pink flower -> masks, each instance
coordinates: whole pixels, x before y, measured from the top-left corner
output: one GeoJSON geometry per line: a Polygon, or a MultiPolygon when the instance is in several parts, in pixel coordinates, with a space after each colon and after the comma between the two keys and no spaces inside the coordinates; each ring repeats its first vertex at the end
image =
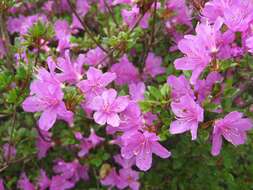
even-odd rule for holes
{"type": "Polygon", "coordinates": [[[113,189],[111,188],[116,187],[119,189],[123,189],[125,185],[124,183],[119,176],[116,171],[114,167],[113,169],[111,169],[108,175],[104,178],[100,180],[102,185],[107,186],[109,186],[109,189],[113,189]]]}
{"type": "Polygon", "coordinates": [[[86,15],[90,8],[90,5],[89,5],[87,0],[77,0],[76,3],[76,10],[78,14],[78,15],[82,16],[82,17],[86,15]]]}
{"type": "Polygon", "coordinates": [[[198,102],[201,103],[211,94],[212,90],[214,84],[219,82],[222,81],[222,77],[219,73],[215,72],[210,72],[212,73],[209,73],[206,79],[207,80],[198,80],[195,86],[194,87],[195,92],[197,92],[197,94],[198,102]]]}
{"type": "Polygon", "coordinates": [[[120,119],[118,113],[119,113],[125,110],[128,105],[129,101],[127,96],[123,96],[117,97],[117,93],[114,89],[111,89],[104,91],[101,96],[97,96],[93,98],[93,99],[89,105],[90,109],[94,110],[95,112],[93,117],[94,117],[95,122],[101,125],[103,125],[106,123],[114,127],[118,127],[120,123],[120,119]]]}
{"type": "Polygon", "coordinates": [[[36,141],[37,152],[38,150],[37,155],[39,160],[40,159],[44,158],[47,154],[48,150],[53,146],[53,142],[51,142],[51,136],[52,134],[50,132],[42,130],[38,129],[39,130],[40,130],[40,135],[38,133],[36,141]],[[43,137],[41,137],[42,134],[43,137]]]}
{"type": "Polygon", "coordinates": [[[65,105],[63,101],[63,95],[64,95],[59,86],[48,85],[48,84],[39,80],[35,80],[31,85],[31,92],[32,94],[28,97],[26,98],[22,105],[24,110],[27,112],[42,112],[42,113],[39,120],[39,125],[40,129],[47,131],[53,126],[56,121],[57,118],[65,120],[70,126],[73,122],[73,113],[67,110],[65,105]]]}
{"type": "Polygon", "coordinates": [[[112,4],[112,5],[125,4],[130,4],[134,1],[132,0],[114,0],[112,4]]]}
{"type": "Polygon", "coordinates": [[[128,60],[127,55],[124,55],[124,56],[120,58],[119,63],[114,64],[111,68],[111,72],[112,72],[116,73],[117,77],[116,81],[115,82],[116,84],[121,85],[135,83],[139,81],[139,73],[136,67],[128,60]]]}
{"type": "Polygon", "coordinates": [[[197,139],[197,135],[198,123],[203,121],[204,113],[203,109],[193,100],[193,98],[188,95],[185,95],[180,98],[179,102],[173,102],[171,103],[171,107],[173,112],[176,116],[177,120],[172,122],[169,130],[171,134],[178,134],[183,133],[187,131],[191,131],[192,139],[193,140],[197,139]]]}
{"type": "Polygon", "coordinates": [[[179,70],[190,70],[192,71],[192,75],[190,79],[190,84],[195,84],[197,80],[201,74],[211,61],[212,59],[212,55],[217,53],[219,49],[217,45],[217,36],[220,35],[219,29],[220,29],[223,23],[223,19],[217,19],[217,21],[212,25],[211,26],[208,22],[197,25],[196,30],[197,35],[193,36],[194,35],[185,35],[183,39],[179,41],[178,46],[179,50],[185,54],[186,55],[182,58],[176,59],[174,63],[176,69],[179,70]]]}
{"type": "Polygon", "coordinates": [[[173,100],[175,101],[179,100],[182,96],[187,95],[188,95],[194,99],[195,99],[194,94],[188,81],[183,74],[178,77],[177,77],[173,75],[169,75],[167,79],[167,83],[171,88],[172,90],[171,95],[173,100]]]}
{"type": "Polygon", "coordinates": [[[225,7],[224,11],[223,9],[224,22],[228,27],[231,30],[235,32],[243,32],[247,30],[249,28],[250,24],[253,20],[253,5],[251,0],[232,0],[229,6],[225,7]]]}
{"type": "Polygon", "coordinates": [[[21,15],[17,18],[9,18],[7,24],[8,31],[11,33],[15,33],[16,32],[22,35],[24,35],[28,32],[29,28],[31,28],[35,23],[39,21],[43,23],[46,23],[47,21],[47,19],[45,15],[41,14],[37,14],[33,15],[25,17],[21,15]]]}
{"type": "Polygon", "coordinates": [[[201,12],[201,14],[211,22],[214,23],[218,17],[222,17],[223,15],[224,9],[229,6],[229,2],[231,2],[231,0],[214,0],[206,2],[204,8],[201,12]]]}
{"type": "Polygon", "coordinates": [[[149,75],[154,78],[155,77],[158,75],[162,74],[166,72],[166,69],[165,68],[161,66],[162,62],[162,58],[158,56],[157,56],[153,53],[149,53],[146,60],[145,65],[143,72],[147,75],[149,75]]]}
{"type": "MultiPolygon", "coordinates": [[[[122,8],[121,14],[125,23],[129,26],[129,28],[135,27],[134,26],[136,23],[140,15],[141,15],[138,7],[136,6],[138,5],[134,5],[131,10],[123,9],[122,8]]],[[[144,17],[141,20],[139,24],[140,27],[144,29],[148,28],[148,22],[150,15],[150,13],[145,13],[144,17]]]]}
{"type": "Polygon", "coordinates": [[[88,168],[85,166],[83,166],[76,160],[73,161],[68,163],[61,160],[59,160],[55,166],[54,165],[53,169],[56,174],[60,174],[63,178],[69,180],[69,181],[74,183],[74,184],[80,180],[80,179],[85,180],[86,180],[89,178],[88,175],[88,168]]]}
{"type": "Polygon", "coordinates": [[[20,178],[17,183],[17,187],[22,190],[35,190],[35,189],[34,185],[30,182],[25,173],[22,173],[20,177],[20,178]]]}
{"type": "Polygon", "coordinates": [[[79,150],[78,155],[79,157],[83,157],[89,153],[90,149],[94,148],[93,147],[93,146],[92,142],[88,139],[83,137],[81,133],[80,132],[76,132],[75,134],[75,138],[79,141],[80,141],[80,145],[78,147],[80,148],[80,152],[79,150]]]}
{"type": "Polygon", "coordinates": [[[76,132],[75,134],[75,138],[79,141],[80,141],[80,145],[79,146],[81,150],[78,152],[78,156],[81,157],[82,157],[88,154],[90,150],[90,149],[94,148],[104,141],[104,138],[97,136],[93,128],[91,128],[90,132],[90,136],[87,138],[83,137],[81,133],[80,132],[76,132]]]}
{"type": "Polygon", "coordinates": [[[38,80],[33,81],[30,88],[31,90],[31,94],[36,92],[37,87],[39,84],[37,83],[43,83],[47,84],[51,88],[59,88],[63,85],[62,84],[58,79],[55,72],[56,66],[55,62],[53,61],[52,57],[48,57],[47,61],[47,65],[49,69],[49,71],[48,71],[44,68],[40,68],[38,69],[38,73],[36,77],[38,80]],[[34,89],[36,90],[33,90],[34,89]]]}
{"type": "Polygon", "coordinates": [[[67,82],[71,84],[75,84],[76,83],[82,79],[83,69],[83,60],[84,58],[82,54],[79,55],[77,60],[76,61],[72,63],[71,58],[70,60],[69,50],[66,50],[64,56],[65,57],[59,57],[57,60],[57,68],[63,72],[56,75],[60,82],[67,82]]]}
{"type": "Polygon", "coordinates": [[[68,21],[62,20],[57,20],[54,25],[55,32],[57,40],[59,41],[58,44],[57,50],[61,52],[66,49],[70,47],[70,42],[71,30],[68,23],[66,22],[68,21]]]}
{"type": "Polygon", "coordinates": [[[246,45],[248,49],[248,52],[253,53],[253,36],[252,36],[246,39],[246,45]]]}
{"type": "Polygon", "coordinates": [[[157,116],[158,115],[156,115],[151,112],[146,112],[143,116],[145,122],[145,126],[152,126],[154,121],[158,119],[157,116]]]}
{"type": "Polygon", "coordinates": [[[0,190],[5,190],[4,185],[4,183],[2,179],[0,179],[0,190]]]}
{"type": "Polygon", "coordinates": [[[174,63],[176,69],[179,70],[192,70],[192,75],[190,80],[191,84],[195,84],[199,76],[202,72],[207,66],[210,63],[211,59],[209,53],[203,46],[199,39],[194,36],[187,35],[183,39],[179,41],[178,46],[179,50],[185,54],[186,55],[185,57],[176,59],[174,63]]]}
{"type": "Polygon", "coordinates": [[[143,120],[139,106],[136,102],[132,101],[130,101],[127,107],[120,115],[121,121],[119,126],[117,127],[107,126],[106,130],[108,134],[112,134],[118,131],[125,132],[123,133],[139,130],[137,129],[142,129],[143,125],[143,120]]]}
{"type": "Polygon", "coordinates": [[[92,66],[99,66],[99,64],[102,65],[106,65],[106,64],[108,60],[107,58],[106,60],[107,55],[101,48],[97,47],[94,49],[92,49],[88,51],[85,55],[84,63],[89,65],[92,66]]]}
{"type": "Polygon", "coordinates": [[[75,185],[75,184],[67,180],[62,176],[58,175],[54,176],[53,175],[50,186],[50,190],[65,190],[73,188],[75,185]]]}
{"type": "Polygon", "coordinates": [[[96,134],[94,129],[92,127],[90,131],[90,137],[89,135],[88,139],[91,143],[93,147],[95,147],[104,141],[105,139],[97,135],[96,134]]]}
{"type": "Polygon", "coordinates": [[[3,151],[4,151],[3,155],[5,160],[7,160],[15,158],[16,154],[16,148],[13,146],[7,143],[6,142],[3,146],[3,151]]]}
{"type": "Polygon", "coordinates": [[[159,137],[154,133],[151,133],[146,131],[143,133],[137,131],[132,133],[126,133],[128,134],[122,136],[122,139],[123,145],[121,149],[121,153],[122,157],[126,159],[130,159],[134,157],[136,158],[136,166],[141,170],[146,171],[151,168],[152,162],[152,155],[153,153],[162,158],[168,158],[172,154],[156,141],[159,141],[159,137]]]}
{"type": "Polygon", "coordinates": [[[235,146],[237,146],[245,143],[247,136],[246,137],[246,132],[253,128],[253,125],[251,120],[247,118],[243,118],[243,114],[239,112],[235,111],[226,115],[224,119],[216,120],[215,123],[213,131],[212,146],[212,150],[211,152],[213,156],[217,156],[220,152],[222,145],[222,136],[228,141],[234,145],[235,146]]]}
{"type": "Polygon", "coordinates": [[[86,97],[86,99],[90,100],[90,96],[92,99],[92,97],[100,95],[105,89],[106,91],[106,86],[110,84],[112,81],[116,79],[116,74],[110,72],[102,73],[102,71],[91,66],[87,72],[87,79],[85,80],[80,81],[77,85],[85,95],[86,97]]]}
{"type": "Polygon", "coordinates": [[[173,22],[174,26],[176,24],[184,24],[192,28],[192,24],[191,19],[192,10],[189,9],[186,4],[185,0],[167,0],[166,3],[166,8],[169,10],[173,10],[175,13],[172,18],[169,19],[169,22],[173,22]]]}
{"type": "Polygon", "coordinates": [[[133,158],[129,159],[125,159],[119,154],[117,155],[115,155],[114,158],[115,162],[117,163],[124,168],[128,169],[126,168],[131,168],[135,163],[135,159],[133,158]]]}
{"type": "Polygon", "coordinates": [[[130,187],[130,189],[135,190],[139,190],[140,184],[138,181],[139,177],[139,172],[135,171],[130,168],[124,168],[119,170],[119,177],[121,178],[122,182],[123,183],[122,188],[130,187]]]}
{"type": "Polygon", "coordinates": [[[83,27],[81,23],[78,19],[73,13],[72,16],[72,21],[71,26],[70,26],[73,31],[72,31],[74,34],[78,32],[77,28],[78,29],[83,29],[83,27]]]}
{"type": "Polygon", "coordinates": [[[50,186],[51,182],[49,178],[47,177],[46,173],[42,168],[40,171],[40,175],[37,180],[37,183],[40,189],[41,190],[45,190],[50,186]]]}
{"type": "Polygon", "coordinates": [[[204,15],[209,21],[214,22],[216,21],[218,17],[220,17],[224,18],[224,22],[228,27],[231,30],[235,32],[243,32],[247,30],[251,23],[253,19],[253,14],[252,12],[253,8],[252,1],[250,0],[224,0],[222,1],[218,0],[214,0],[206,3],[204,8],[202,11],[202,15],[204,15]]]}
{"type": "Polygon", "coordinates": [[[133,83],[128,85],[129,87],[129,94],[131,95],[131,99],[137,101],[143,100],[145,97],[144,98],[145,88],[145,84],[142,82],[138,82],[140,83],[133,83]]]}

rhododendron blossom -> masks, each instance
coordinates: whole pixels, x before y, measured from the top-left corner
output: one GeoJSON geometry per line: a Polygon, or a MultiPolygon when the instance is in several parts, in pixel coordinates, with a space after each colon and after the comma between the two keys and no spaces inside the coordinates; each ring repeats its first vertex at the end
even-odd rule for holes
{"type": "Polygon", "coordinates": [[[253,163],[253,157],[250,153],[252,148],[253,106],[253,0],[42,0],[26,0],[20,1],[2,0],[0,4],[0,96],[0,148],[0,189],[41,190],[94,190],[107,189],[111,190],[172,189],[216,189],[252,189],[253,185],[251,178],[253,163]],[[221,153],[223,147],[222,155],[218,158],[213,158],[221,153]]]}
{"type": "Polygon", "coordinates": [[[227,115],[226,115],[224,119],[216,120],[214,125],[212,141],[212,155],[217,156],[220,152],[222,145],[222,136],[229,142],[233,144],[235,146],[237,146],[246,142],[246,132],[253,128],[253,124],[251,120],[247,118],[243,118],[243,114],[235,111],[236,112],[232,112],[227,115]]]}
{"type": "Polygon", "coordinates": [[[101,125],[103,125],[106,123],[114,127],[118,127],[120,123],[120,118],[118,114],[119,113],[125,110],[127,106],[129,101],[127,96],[121,96],[117,97],[117,93],[114,89],[110,89],[105,91],[104,91],[101,96],[98,96],[94,97],[89,105],[90,109],[94,110],[95,112],[93,117],[94,117],[95,122],[101,125]]]}
{"type": "Polygon", "coordinates": [[[150,169],[152,164],[152,155],[153,153],[162,158],[166,158],[170,157],[171,153],[156,141],[159,141],[159,137],[154,134],[155,133],[150,133],[146,131],[146,132],[143,133],[139,132],[134,132],[130,134],[128,134],[122,137],[123,145],[121,149],[121,153],[122,157],[126,159],[130,159],[134,157],[136,160],[136,166],[140,169],[144,171],[146,171],[150,169]]]}
{"type": "Polygon", "coordinates": [[[198,123],[203,121],[204,117],[204,112],[203,110],[189,95],[185,95],[180,98],[179,102],[172,102],[171,105],[172,110],[175,115],[177,120],[172,122],[169,129],[170,133],[175,134],[183,133],[187,131],[191,131],[192,140],[196,140],[197,138],[198,123]]]}
{"type": "Polygon", "coordinates": [[[67,110],[65,105],[63,101],[62,102],[63,97],[63,93],[60,88],[59,86],[53,87],[54,86],[49,86],[45,83],[39,81],[35,81],[31,86],[31,88],[33,92],[32,96],[27,97],[25,101],[23,103],[23,109],[28,112],[42,112],[41,116],[38,123],[40,128],[41,129],[46,131],[53,127],[54,124],[57,118],[62,119],[69,123],[69,125],[71,125],[73,121],[73,114],[72,112],[67,110]]]}

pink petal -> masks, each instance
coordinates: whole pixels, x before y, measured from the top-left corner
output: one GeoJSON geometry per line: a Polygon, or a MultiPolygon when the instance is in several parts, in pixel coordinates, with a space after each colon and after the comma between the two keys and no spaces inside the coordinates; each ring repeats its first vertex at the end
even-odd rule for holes
{"type": "Polygon", "coordinates": [[[52,109],[48,109],[44,111],[41,116],[39,120],[39,125],[40,129],[47,131],[53,126],[55,122],[57,117],[56,110],[52,109]]]}
{"type": "Polygon", "coordinates": [[[140,155],[139,153],[136,157],[136,165],[140,170],[145,171],[146,171],[150,169],[152,164],[152,152],[145,149],[143,149],[142,151],[141,149],[140,155]]]}
{"type": "Polygon", "coordinates": [[[157,142],[152,142],[152,152],[158,156],[162,158],[167,158],[171,156],[171,153],[165,148],[163,146],[157,142]]]}
{"type": "Polygon", "coordinates": [[[113,111],[118,112],[118,113],[124,111],[127,107],[129,103],[129,101],[128,96],[121,96],[117,98],[114,102],[113,107],[113,111]]]}
{"type": "Polygon", "coordinates": [[[213,135],[212,142],[212,148],[211,153],[214,157],[215,156],[219,155],[221,149],[222,143],[222,137],[220,133],[216,133],[213,135]]]}
{"type": "Polygon", "coordinates": [[[102,93],[102,97],[104,101],[104,103],[111,104],[113,103],[116,98],[117,94],[116,90],[112,89],[108,89],[110,90],[107,90],[102,93]]]}
{"type": "Polygon", "coordinates": [[[178,134],[186,132],[188,129],[189,131],[189,126],[187,122],[179,121],[175,120],[177,121],[173,121],[170,126],[169,132],[172,134],[178,134]]]}
{"type": "Polygon", "coordinates": [[[47,105],[43,104],[44,103],[40,100],[41,99],[35,96],[29,96],[31,97],[27,97],[23,103],[22,106],[24,110],[24,111],[29,112],[38,112],[43,110],[43,108],[44,110],[46,106],[47,105]]]}
{"type": "Polygon", "coordinates": [[[102,98],[103,97],[98,96],[94,97],[90,102],[87,102],[88,106],[88,108],[93,110],[98,111],[102,109],[104,104],[104,102],[102,98]]]}
{"type": "Polygon", "coordinates": [[[113,127],[118,127],[120,123],[120,119],[118,115],[119,114],[110,114],[107,118],[107,124],[111,125],[113,127]]]}
{"type": "Polygon", "coordinates": [[[104,125],[105,124],[107,119],[107,115],[105,113],[98,111],[96,112],[95,112],[93,117],[94,117],[95,122],[101,125],[104,125]]]}

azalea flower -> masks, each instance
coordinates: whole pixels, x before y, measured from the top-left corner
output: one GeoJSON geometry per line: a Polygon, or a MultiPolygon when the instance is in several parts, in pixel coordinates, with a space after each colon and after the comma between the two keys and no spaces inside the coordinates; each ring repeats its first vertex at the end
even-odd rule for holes
{"type": "Polygon", "coordinates": [[[116,84],[121,85],[135,83],[139,81],[139,73],[136,67],[128,60],[127,55],[123,55],[125,56],[121,57],[118,63],[114,64],[113,65],[111,68],[111,72],[112,72],[116,73],[117,77],[115,81],[116,84]]]}
{"type": "Polygon", "coordinates": [[[217,156],[220,152],[222,145],[222,136],[229,142],[236,146],[240,145],[245,143],[247,136],[246,137],[246,132],[253,128],[253,125],[251,120],[247,118],[243,118],[243,114],[239,112],[235,111],[234,111],[225,116],[225,118],[223,119],[216,120],[214,125],[212,141],[212,150],[211,152],[213,156],[217,156]]]}
{"type": "Polygon", "coordinates": [[[32,83],[30,89],[31,87],[31,92],[32,94],[28,97],[26,98],[22,105],[23,109],[27,112],[42,112],[42,113],[38,122],[40,129],[47,131],[53,126],[56,121],[57,118],[65,120],[70,125],[72,125],[73,121],[73,114],[72,112],[67,110],[65,105],[63,101],[63,97],[64,95],[59,86],[55,86],[49,85],[47,83],[37,80],[32,83]]]}
{"type": "Polygon", "coordinates": [[[91,49],[85,54],[84,63],[91,66],[99,66],[99,64],[103,66],[106,65],[106,64],[108,60],[106,57],[107,57],[107,54],[99,47],[94,48],[96,49],[91,49]]]}
{"type": "Polygon", "coordinates": [[[220,35],[220,31],[219,31],[223,23],[223,19],[217,19],[217,20],[212,26],[210,23],[206,22],[198,24],[196,28],[196,35],[185,35],[183,39],[179,41],[178,46],[179,50],[185,54],[186,55],[182,58],[176,59],[174,63],[176,69],[179,70],[190,70],[192,71],[192,75],[190,79],[190,83],[194,85],[201,74],[211,61],[212,59],[212,55],[218,53],[219,49],[217,45],[217,36],[220,35]]]}
{"type": "MultiPolygon", "coordinates": [[[[129,28],[133,28],[137,21],[140,15],[141,15],[140,12],[139,7],[138,9],[137,5],[133,5],[135,6],[132,6],[131,10],[123,9],[122,8],[121,14],[125,23],[127,24],[129,28]]],[[[151,14],[147,12],[143,17],[139,23],[139,26],[144,29],[148,28],[148,22],[150,15],[151,14]]]]}
{"type": "Polygon", "coordinates": [[[53,168],[54,172],[57,174],[59,174],[66,179],[75,184],[77,182],[81,179],[84,180],[88,180],[89,176],[88,175],[88,169],[86,166],[82,166],[77,160],[75,160],[71,162],[67,162],[60,160],[58,160],[56,164],[53,168]]]}
{"type": "Polygon", "coordinates": [[[76,61],[72,63],[71,58],[70,60],[69,50],[66,50],[64,54],[64,57],[59,57],[57,60],[57,68],[62,72],[56,75],[60,82],[67,82],[71,84],[74,84],[78,82],[82,79],[83,71],[83,63],[84,55],[80,54],[77,60],[76,61]]]}
{"type": "Polygon", "coordinates": [[[37,179],[37,183],[40,189],[41,190],[45,190],[50,186],[51,182],[51,181],[46,174],[46,173],[42,168],[40,171],[40,175],[37,179]]]}
{"type": "Polygon", "coordinates": [[[192,140],[196,140],[197,136],[198,123],[203,121],[204,114],[204,110],[188,95],[184,95],[186,96],[182,96],[179,100],[179,102],[172,102],[171,105],[172,110],[175,115],[177,120],[172,122],[169,130],[171,134],[178,134],[183,133],[187,131],[190,131],[192,136],[192,140]]]}
{"type": "Polygon", "coordinates": [[[121,148],[121,153],[122,157],[126,159],[130,159],[134,157],[136,160],[136,166],[141,170],[146,171],[150,169],[152,164],[152,155],[153,153],[162,158],[168,158],[172,154],[156,141],[159,141],[159,137],[154,133],[151,133],[146,131],[143,133],[137,131],[135,132],[126,134],[121,137],[122,139],[123,145],[121,148]]]}
{"type": "Polygon", "coordinates": [[[91,98],[92,98],[99,95],[105,90],[106,90],[106,86],[116,79],[116,74],[110,72],[102,73],[102,71],[93,67],[90,67],[86,74],[87,74],[87,79],[85,80],[80,81],[77,85],[85,95],[89,102],[91,96],[91,98]]]}
{"type": "Polygon", "coordinates": [[[107,176],[100,180],[101,184],[105,186],[109,186],[109,189],[113,189],[111,188],[116,187],[119,189],[123,189],[125,185],[119,176],[115,169],[116,168],[112,168],[109,172],[107,176]]]}
{"type": "Polygon", "coordinates": [[[132,83],[128,85],[129,87],[129,93],[131,97],[132,100],[139,101],[144,99],[145,97],[144,98],[145,90],[145,84],[143,82],[140,82],[136,83],[132,83]]]}
{"type": "Polygon", "coordinates": [[[53,176],[51,180],[50,189],[51,190],[65,190],[73,188],[75,185],[75,184],[67,180],[62,176],[58,175],[54,176],[53,176]]]}
{"type": "Polygon", "coordinates": [[[3,156],[5,160],[7,160],[15,158],[16,154],[16,148],[8,143],[5,143],[3,146],[3,156]]]}
{"type": "Polygon", "coordinates": [[[161,66],[162,62],[162,58],[158,56],[157,57],[154,53],[150,52],[147,57],[145,62],[145,66],[143,71],[146,75],[150,75],[153,78],[157,76],[158,75],[162,74],[166,72],[166,69],[165,68],[161,66]]]}
{"type": "Polygon", "coordinates": [[[198,80],[195,86],[194,85],[194,89],[197,94],[197,98],[199,103],[202,103],[206,98],[207,97],[211,94],[212,90],[214,84],[219,82],[222,81],[222,77],[219,73],[215,72],[210,72],[212,73],[209,73],[205,80],[198,80]]]}
{"type": "Polygon", "coordinates": [[[117,163],[124,168],[129,169],[127,168],[132,168],[132,167],[135,163],[135,159],[133,158],[130,159],[126,159],[121,156],[121,154],[117,154],[119,155],[116,155],[113,157],[116,163],[117,163]]]}
{"type": "Polygon", "coordinates": [[[58,41],[58,45],[57,50],[61,52],[62,52],[66,49],[70,48],[71,44],[70,43],[71,30],[67,21],[63,20],[57,20],[54,25],[55,34],[58,41]]]}
{"type": "Polygon", "coordinates": [[[113,134],[117,131],[120,131],[125,133],[138,130],[138,129],[142,129],[143,125],[143,120],[141,112],[139,105],[135,102],[134,101],[130,101],[128,105],[124,111],[120,114],[121,121],[119,126],[117,127],[113,127],[109,125],[107,126],[106,131],[109,134],[113,134]]]}
{"type": "Polygon", "coordinates": [[[25,173],[23,172],[21,175],[19,181],[18,179],[17,187],[22,190],[35,190],[35,189],[34,185],[30,182],[25,173]]]}
{"type": "Polygon", "coordinates": [[[2,179],[0,179],[0,190],[5,190],[4,185],[4,183],[2,179]]]}
{"type": "Polygon", "coordinates": [[[187,95],[188,95],[194,99],[195,99],[193,90],[192,90],[190,85],[188,81],[183,74],[178,77],[177,77],[173,75],[169,75],[167,79],[167,83],[171,88],[172,89],[171,94],[173,100],[175,101],[179,100],[182,96],[187,95]]]}
{"type": "Polygon", "coordinates": [[[128,187],[133,190],[139,190],[140,184],[138,181],[139,177],[139,172],[133,170],[129,168],[124,168],[119,170],[119,177],[121,178],[122,182],[123,183],[122,188],[124,188],[128,187]]]}
{"type": "Polygon", "coordinates": [[[47,155],[48,150],[53,146],[53,142],[51,142],[51,138],[52,134],[50,132],[38,129],[40,134],[38,134],[36,139],[37,155],[38,159],[42,159],[43,158],[47,155]],[[43,135],[43,137],[40,136],[43,135]]]}
{"type": "Polygon", "coordinates": [[[125,110],[129,102],[128,98],[127,96],[123,96],[117,97],[117,93],[114,89],[110,89],[105,91],[104,91],[101,96],[98,96],[94,97],[89,105],[90,109],[94,110],[95,112],[93,116],[96,123],[103,125],[106,123],[114,127],[118,127],[120,123],[120,119],[118,113],[119,113],[125,110]]]}

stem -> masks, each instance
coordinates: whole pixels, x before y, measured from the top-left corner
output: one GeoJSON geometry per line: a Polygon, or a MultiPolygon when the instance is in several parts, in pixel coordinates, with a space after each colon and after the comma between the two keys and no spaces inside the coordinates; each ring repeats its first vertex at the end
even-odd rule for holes
{"type": "Polygon", "coordinates": [[[13,64],[12,66],[13,61],[13,57],[11,51],[11,46],[10,39],[8,33],[6,29],[7,29],[6,24],[6,16],[4,12],[4,10],[1,14],[0,12],[0,32],[1,36],[0,36],[2,39],[6,50],[7,56],[7,68],[8,68],[12,70],[13,70],[13,64]]]}
{"type": "Polygon", "coordinates": [[[118,29],[119,27],[119,25],[117,21],[111,8],[106,1],[108,0],[103,0],[106,7],[111,15],[112,18],[114,22],[117,27],[118,29]]]}
{"type": "MultiPolygon", "coordinates": [[[[117,49],[120,48],[121,44],[119,42],[119,44],[108,52],[107,51],[107,55],[98,63],[98,65],[104,62],[108,57],[112,56],[115,50],[119,50],[117,49]]],[[[145,13],[141,15],[140,15],[138,19],[137,20],[137,21],[134,26],[133,26],[129,32],[129,36],[131,34],[138,25],[139,23],[142,19],[144,17],[145,13]]],[[[120,49],[118,54],[116,55],[119,55],[120,54],[122,50],[120,49]]]]}
{"type": "Polygon", "coordinates": [[[11,150],[10,145],[14,144],[13,143],[12,140],[13,142],[13,137],[16,121],[16,106],[14,106],[13,117],[12,117],[11,132],[9,141],[8,145],[9,144],[8,150],[7,163],[9,163],[10,159],[11,150]]]}
{"type": "Polygon", "coordinates": [[[87,24],[82,20],[78,14],[70,1],[71,0],[67,0],[68,3],[72,11],[79,21],[83,27],[86,31],[89,36],[96,45],[105,52],[108,53],[108,51],[102,46],[100,44],[95,38],[91,32],[87,24]]]}

